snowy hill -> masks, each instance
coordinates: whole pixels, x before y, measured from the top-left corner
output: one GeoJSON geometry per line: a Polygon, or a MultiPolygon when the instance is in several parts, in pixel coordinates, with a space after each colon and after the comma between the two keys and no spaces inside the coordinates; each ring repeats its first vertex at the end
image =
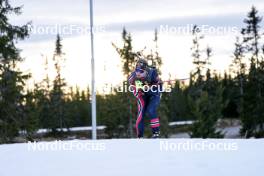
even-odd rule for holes
{"type": "Polygon", "coordinates": [[[145,176],[149,175],[154,176],[158,175],[163,176],[195,176],[249,176],[247,175],[255,176],[262,175],[264,163],[264,140],[223,139],[219,140],[213,139],[209,140],[193,139],[163,139],[159,140],[145,139],[140,140],[136,139],[122,139],[120,140],[114,139],[112,140],[97,140],[96,142],[88,140],[83,140],[46,142],[26,144],[20,144],[0,145],[0,176],[94,176],[145,176]]]}

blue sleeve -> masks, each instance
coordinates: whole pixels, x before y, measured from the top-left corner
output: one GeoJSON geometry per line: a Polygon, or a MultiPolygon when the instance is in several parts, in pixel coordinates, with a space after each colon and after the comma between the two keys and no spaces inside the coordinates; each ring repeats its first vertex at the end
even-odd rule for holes
{"type": "Polygon", "coordinates": [[[157,81],[158,74],[157,69],[153,69],[151,77],[151,81],[152,83],[156,83],[157,81]]]}
{"type": "Polygon", "coordinates": [[[134,84],[135,79],[136,75],[135,71],[133,71],[130,75],[128,79],[128,83],[131,85],[132,84],[134,84]]]}

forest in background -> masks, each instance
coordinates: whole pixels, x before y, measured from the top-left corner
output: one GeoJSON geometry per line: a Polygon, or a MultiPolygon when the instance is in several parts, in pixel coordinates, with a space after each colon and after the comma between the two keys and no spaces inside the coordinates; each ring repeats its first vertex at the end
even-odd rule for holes
{"type": "MultiPolygon", "coordinates": [[[[259,138],[264,136],[264,46],[261,22],[262,18],[255,7],[252,7],[244,20],[244,26],[234,45],[234,51],[231,58],[232,64],[224,75],[210,69],[211,59],[213,51],[209,43],[207,48],[202,48],[200,44],[204,37],[198,26],[194,26],[192,33],[193,38],[190,53],[195,69],[191,71],[188,85],[179,80],[166,82],[172,87],[171,93],[163,93],[159,111],[161,122],[162,137],[168,137],[171,132],[167,122],[190,120],[195,122],[187,129],[192,138],[223,138],[223,133],[216,128],[218,121],[223,118],[240,119],[242,127],[240,131],[241,137],[254,137],[259,138]]],[[[67,86],[67,83],[61,74],[62,66],[66,58],[63,49],[62,39],[58,33],[55,41],[53,58],[56,75],[55,79],[50,79],[48,75],[40,83],[36,83],[33,89],[27,89],[26,82],[32,75],[21,72],[18,67],[19,63],[23,62],[16,44],[20,40],[25,40],[30,34],[30,23],[20,26],[12,25],[9,21],[8,14],[21,15],[21,7],[12,7],[7,0],[2,0],[0,4],[0,14],[1,18],[0,31],[0,143],[12,143],[19,136],[31,141],[35,140],[35,134],[38,129],[49,129],[47,136],[60,139],[65,137],[66,132],[61,132],[63,128],[91,126],[91,119],[90,90],[80,90],[77,85],[75,88],[67,86]]],[[[130,92],[120,92],[116,90],[108,94],[97,94],[97,124],[106,126],[105,132],[107,138],[126,138],[135,137],[134,126],[136,119],[137,110],[135,98],[130,92]]],[[[124,44],[120,47],[113,44],[113,48],[117,51],[120,56],[123,68],[124,81],[126,81],[129,74],[133,71],[138,51],[133,50],[132,41],[132,35],[124,29],[121,36],[124,44]]],[[[158,40],[158,34],[155,30],[154,40],[156,48],[144,56],[161,72],[162,58],[159,53],[158,40]]],[[[47,69],[48,63],[42,66],[47,69]]]]}

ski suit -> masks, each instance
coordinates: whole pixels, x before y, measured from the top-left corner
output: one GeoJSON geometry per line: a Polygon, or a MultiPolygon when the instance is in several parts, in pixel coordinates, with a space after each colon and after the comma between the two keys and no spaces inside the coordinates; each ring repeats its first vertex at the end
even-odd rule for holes
{"type": "Polygon", "coordinates": [[[129,77],[128,81],[131,88],[132,86],[133,93],[137,100],[138,111],[137,115],[136,126],[137,137],[139,138],[143,137],[144,133],[144,119],[147,115],[150,119],[150,125],[153,134],[155,133],[159,133],[160,124],[159,119],[157,112],[157,109],[160,103],[160,98],[162,87],[162,85],[157,72],[156,68],[148,68],[147,71],[147,75],[146,77],[139,80],[138,79],[136,75],[137,70],[133,71],[129,77]],[[143,87],[144,85],[144,89],[136,85],[139,81],[143,87]]]}

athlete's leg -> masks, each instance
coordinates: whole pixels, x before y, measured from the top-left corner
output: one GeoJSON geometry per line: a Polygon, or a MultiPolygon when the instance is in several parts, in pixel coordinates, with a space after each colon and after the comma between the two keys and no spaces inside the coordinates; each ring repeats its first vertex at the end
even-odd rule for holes
{"type": "Polygon", "coordinates": [[[152,95],[149,99],[148,106],[146,108],[146,112],[150,119],[150,125],[152,129],[153,134],[158,133],[159,133],[160,129],[159,126],[160,128],[159,118],[157,113],[157,109],[160,103],[160,96],[158,95],[152,95]]]}
{"type": "Polygon", "coordinates": [[[145,100],[144,96],[140,96],[137,98],[138,112],[136,123],[136,128],[137,136],[138,138],[143,137],[144,133],[144,124],[145,108],[145,100]]]}

